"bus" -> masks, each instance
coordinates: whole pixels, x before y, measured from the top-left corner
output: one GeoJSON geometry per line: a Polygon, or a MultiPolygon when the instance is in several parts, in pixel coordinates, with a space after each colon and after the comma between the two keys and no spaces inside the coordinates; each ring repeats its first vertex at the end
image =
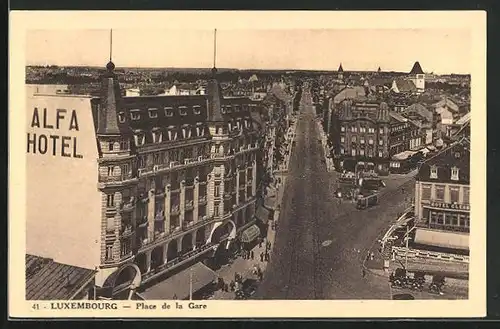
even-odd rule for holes
{"type": "Polygon", "coordinates": [[[376,205],[377,203],[378,205],[378,196],[377,194],[373,194],[368,196],[363,196],[358,199],[356,207],[359,209],[365,209],[376,205]]]}

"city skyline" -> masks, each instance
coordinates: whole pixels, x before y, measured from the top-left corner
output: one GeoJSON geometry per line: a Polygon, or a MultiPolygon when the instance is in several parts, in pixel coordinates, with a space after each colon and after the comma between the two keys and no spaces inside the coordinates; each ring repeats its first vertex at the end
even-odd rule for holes
{"type": "MultiPolygon", "coordinates": [[[[419,61],[426,73],[445,74],[470,74],[470,39],[467,31],[458,29],[417,29],[393,30],[385,29],[375,30],[371,29],[341,30],[333,29],[317,30],[311,29],[289,30],[217,30],[217,67],[237,69],[286,70],[313,70],[336,71],[341,62],[345,71],[375,71],[380,67],[382,71],[409,72],[415,62],[419,61]],[[437,46],[454,56],[435,56],[437,46]],[[250,52],[247,47],[254,47],[250,52]],[[283,56],[284,51],[289,56],[283,56]]],[[[209,68],[213,66],[213,30],[137,30],[113,29],[113,61],[118,67],[153,68],[209,68]]],[[[26,65],[87,66],[103,66],[109,59],[110,41],[109,30],[32,30],[27,33],[26,65]],[[71,44],[75,46],[60,51],[60,45],[71,44]]]]}

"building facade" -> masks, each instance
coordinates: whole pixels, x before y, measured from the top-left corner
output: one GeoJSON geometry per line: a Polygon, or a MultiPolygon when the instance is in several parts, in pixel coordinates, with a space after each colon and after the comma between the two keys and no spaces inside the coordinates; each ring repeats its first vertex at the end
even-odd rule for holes
{"type": "Polygon", "coordinates": [[[418,124],[396,113],[390,112],[390,121],[389,154],[391,157],[396,154],[410,150],[415,150],[425,145],[425,131],[421,130],[418,124]]]}
{"type": "MultiPolygon", "coordinates": [[[[59,260],[68,256],[69,264],[97,270],[95,284],[98,289],[97,295],[115,299],[130,299],[134,290],[176,269],[193,262],[201,261],[216,262],[232,249],[246,229],[255,230],[255,206],[259,181],[257,173],[263,141],[260,103],[244,98],[224,98],[214,70],[205,95],[123,97],[114,64],[109,62],[102,77],[100,98],[83,98],[78,123],[66,114],[70,129],[76,125],[79,135],[75,137],[73,147],[69,144],[71,137],[64,141],[68,147],[62,149],[63,157],[57,169],[68,168],[67,175],[57,174],[61,179],[60,185],[54,180],[54,191],[47,190],[52,184],[44,184],[44,193],[34,188],[28,218],[27,239],[30,253],[59,260]],[[44,243],[38,235],[47,234],[46,224],[40,217],[40,213],[56,216],[58,221],[49,220],[51,241],[61,241],[57,246],[44,243]],[[52,194],[59,200],[66,197],[65,207],[54,208],[47,196],[52,194]],[[71,188],[81,192],[68,194],[71,188]],[[75,160],[70,161],[72,148],[75,160]],[[79,251],[82,257],[75,257],[79,251]]],[[[39,130],[33,130],[28,135],[28,167],[38,176],[53,167],[50,163],[55,157],[40,156],[39,130]]],[[[43,122],[45,126],[45,111],[60,121],[60,104],[46,102],[42,96],[30,103],[29,111],[45,107],[43,122]]],[[[35,117],[30,114],[29,125],[34,127],[35,117]]],[[[39,128],[40,124],[37,116],[35,128],[39,128]]],[[[47,140],[46,136],[43,143],[46,152],[47,140]]]]}
{"type": "Polygon", "coordinates": [[[356,103],[351,100],[345,100],[334,110],[329,127],[330,138],[334,157],[338,167],[352,172],[357,162],[371,163],[372,168],[382,173],[388,171],[389,159],[389,133],[390,123],[389,108],[386,103],[356,103]]]}
{"type": "Polygon", "coordinates": [[[468,240],[470,225],[470,143],[467,139],[463,138],[428,160],[420,167],[415,184],[415,208],[416,230],[415,243],[448,249],[469,250],[468,240]]]}

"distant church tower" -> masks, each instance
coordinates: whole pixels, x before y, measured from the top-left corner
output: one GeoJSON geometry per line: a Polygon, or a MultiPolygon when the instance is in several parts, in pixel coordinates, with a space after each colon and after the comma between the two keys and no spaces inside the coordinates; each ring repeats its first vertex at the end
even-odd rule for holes
{"type": "Polygon", "coordinates": [[[343,80],[344,79],[343,72],[344,72],[341,62],[338,70],[338,78],[339,80],[343,80]]]}
{"type": "Polygon", "coordinates": [[[417,92],[421,92],[420,93],[425,91],[425,75],[423,71],[419,62],[417,60],[413,66],[413,67],[409,74],[409,78],[415,85],[417,89],[417,92]]]}

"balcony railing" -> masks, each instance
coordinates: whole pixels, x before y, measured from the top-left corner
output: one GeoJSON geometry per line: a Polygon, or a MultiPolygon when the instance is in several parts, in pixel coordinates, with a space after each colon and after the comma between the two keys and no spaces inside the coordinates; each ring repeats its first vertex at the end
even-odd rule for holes
{"type": "Polygon", "coordinates": [[[193,207],[193,200],[188,200],[186,201],[185,202],[185,209],[188,210],[192,209],[193,207]]]}
{"type": "Polygon", "coordinates": [[[165,220],[165,216],[164,211],[159,211],[161,212],[156,213],[155,217],[155,221],[161,221],[165,220]]]}
{"type": "Polygon", "coordinates": [[[141,276],[143,282],[149,279],[155,275],[160,273],[181,263],[205,251],[206,251],[214,246],[211,242],[210,244],[206,244],[194,250],[189,251],[173,259],[169,260],[165,263],[151,269],[149,272],[145,273],[141,276]]]}
{"type": "Polygon", "coordinates": [[[165,197],[166,194],[164,189],[159,189],[155,191],[155,197],[157,198],[161,198],[165,197]]]}
{"type": "Polygon", "coordinates": [[[135,197],[131,197],[130,199],[123,202],[122,205],[122,210],[127,211],[133,211],[131,210],[135,209],[135,201],[136,203],[135,197]]]}
{"type": "Polygon", "coordinates": [[[99,182],[100,183],[112,183],[117,182],[115,183],[125,182],[136,179],[137,178],[130,174],[126,175],[112,176],[100,175],[99,176],[98,180],[99,182]]]}
{"type": "Polygon", "coordinates": [[[180,212],[180,205],[172,205],[170,210],[170,214],[173,215],[178,215],[180,212]]]}
{"type": "Polygon", "coordinates": [[[147,216],[143,216],[138,222],[138,224],[137,222],[138,227],[143,228],[147,227],[148,223],[148,218],[147,216]]]}
{"type": "Polygon", "coordinates": [[[127,225],[122,229],[121,236],[122,238],[126,238],[130,237],[133,233],[132,227],[131,225],[127,225]]]}

